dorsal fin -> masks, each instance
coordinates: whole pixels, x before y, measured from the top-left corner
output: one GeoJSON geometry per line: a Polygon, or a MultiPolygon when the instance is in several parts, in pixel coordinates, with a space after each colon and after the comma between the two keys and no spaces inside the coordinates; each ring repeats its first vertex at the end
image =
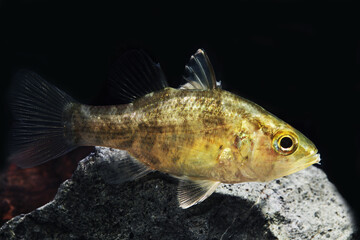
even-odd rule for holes
{"type": "Polygon", "coordinates": [[[185,70],[183,78],[187,82],[179,88],[182,89],[193,89],[204,90],[213,89],[220,86],[220,82],[217,84],[214,71],[209,59],[207,55],[203,49],[198,49],[196,53],[192,55],[188,63],[185,67],[185,70]]]}
{"type": "Polygon", "coordinates": [[[165,76],[159,64],[154,63],[146,53],[140,50],[131,50],[127,52],[116,61],[109,73],[110,87],[110,94],[113,99],[130,102],[149,93],[160,90],[168,86],[165,76]]]}

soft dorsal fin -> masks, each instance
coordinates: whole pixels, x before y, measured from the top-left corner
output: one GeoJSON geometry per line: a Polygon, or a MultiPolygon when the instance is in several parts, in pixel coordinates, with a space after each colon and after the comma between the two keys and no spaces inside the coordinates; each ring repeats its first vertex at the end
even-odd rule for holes
{"type": "Polygon", "coordinates": [[[188,82],[181,86],[180,89],[193,89],[204,90],[213,89],[220,86],[220,81],[218,84],[216,81],[215,73],[208,57],[204,50],[198,49],[196,53],[192,55],[188,63],[185,67],[185,70],[183,78],[188,82]]]}
{"type": "Polygon", "coordinates": [[[130,102],[149,93],[160,90],[168,86],[165,76],[159,64],[154,63],[146,53],[140,50],[130,50],[120,57],[115,63],[109,73],[110,87],[110,93],[112,98],[124,101],[130,102]]]}
{"type": "Polygon", "coordinates": [[[216,189],[220,182],[218,182],[207,180],[201,180],[193,179],[186,177],[180,177],[179,179],[178,192],[178,198],[179,206],[184,209],[188,208],[203,201],[211,195],[216,189]]]}

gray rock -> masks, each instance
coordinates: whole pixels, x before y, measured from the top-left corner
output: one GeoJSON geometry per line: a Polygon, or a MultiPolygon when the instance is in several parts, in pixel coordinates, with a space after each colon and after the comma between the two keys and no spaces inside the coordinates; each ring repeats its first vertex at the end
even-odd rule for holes
{"type": "Polygon", "coordinates": [[[138,180],[118,185],[107,184],[103,179],[104,174],[111,174],[108,163],[115,158],[127,158],[127,152],[98,147],[94,153],[80,162],[72,177],[61,185],[54,200],[28,214],[17,216],[0,227],[0,239],[351,239],[356,229],[350,210],[343,199],[321,170],[315,167],[311,167],[286,177],[267,183],[245,183],[233,185],[222,184],[213,195],[202,203],[185,210],[178,207],[176,196],[177,180],[160,173],[152,173],[138,180]]]}

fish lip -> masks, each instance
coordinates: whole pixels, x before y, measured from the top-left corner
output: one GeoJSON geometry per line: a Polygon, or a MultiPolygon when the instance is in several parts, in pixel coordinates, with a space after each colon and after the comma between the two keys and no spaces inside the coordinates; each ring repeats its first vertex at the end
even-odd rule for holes
{"type": "Polygon", "coordinates": [[[319,164],[321,160],[320,153],[316,153],[318,152],[316,150],[315,152],[308,156],[301,159],[301,161],[306,162],[304,163],[308,166],[315,164],[319,164]]]}
{"type": "Polygon", "coordinates": [[[313,155],[314,159],[314,162],[313,160],[312,164],[316,164],[317,162],[319,165],[321,160],[320,153],[317,153],[313,155]]]}
{"type": "Polygon", "coordinates": [[[291,170],[288,174],[294,173],[301,170],[306,168],[314,164],[320,164],[320,154],[316,152],[314,152],[310,155],[306,157],[300,159],[298,160],[302,162],[293,168],[291,170]]]}

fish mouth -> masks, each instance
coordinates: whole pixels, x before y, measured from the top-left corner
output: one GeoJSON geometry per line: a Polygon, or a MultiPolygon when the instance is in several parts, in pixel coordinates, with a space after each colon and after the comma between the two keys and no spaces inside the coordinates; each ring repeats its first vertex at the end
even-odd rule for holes
{"type": "Polygon", "coordinates": [[[306,168],[314,164],[319,164],[321,159],[320,156],[320,154],[316,152],[315,152],[310,155],[302,158],[297,161],[298,164],[294,164],[296,165],[287,173],[290,174],[297,172],[306,168]]]}
{"type": "Polygon", "coordinates": [[[313,164],[320,163],[321,157],[320,159],[320,154],[316,152],[314,153],[309,156],[303,158],[299,161],[305,162],[304,163],[309,166],[313,164]]]}
{"type": "Polygon", "coordinates": [[[299,159],[301,160],[299,161],[303,163],[298,167],[298,170],[301,170],[306,168],[314,164],[320,164],[321,158],[320,159],[320,154],[316,152],[306,157],[299,159]]]}

